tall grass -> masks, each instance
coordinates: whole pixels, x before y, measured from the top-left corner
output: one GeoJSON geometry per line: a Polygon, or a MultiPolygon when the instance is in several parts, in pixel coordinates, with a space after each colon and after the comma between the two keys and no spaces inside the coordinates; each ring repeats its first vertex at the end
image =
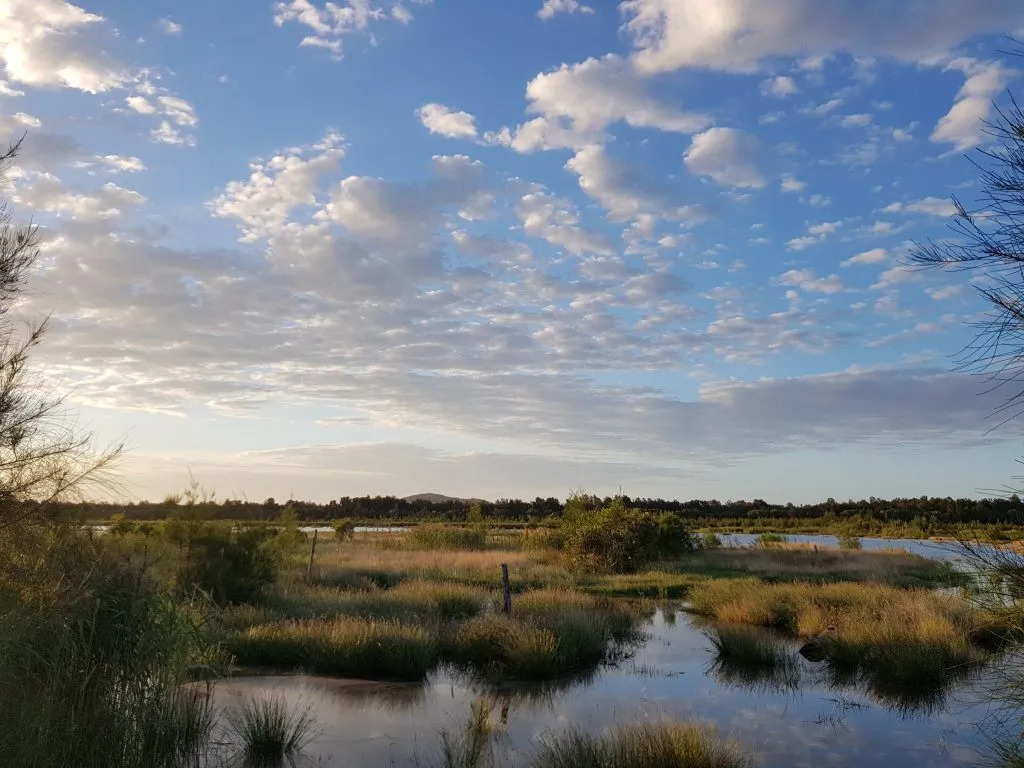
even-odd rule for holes
{"type": "Polygon", "coordinates": [[[697,725],[681,723],[635,725],[623,727],[604,738],[591,736],[578,731],[571,731],[561,736],[544,741],[533,764],[534,768],[745,768],[751,764],[735,745],[724,743],[709,731],[697,725]]]}
{"type": "Polygon", "coordinates": [[[690,594],[691,610],[725,621],[783,629],[804,637],[817,636],[832,625],[827,646],[829,664],[839,668],[865,671],[901,685],[940,685],[950,669],[978,664],[986,658],[976,641],[991,624],[992,618],[974,609],[959,597],[922,590],[906,590],[872,584],[766,584],[752,580],[718,580],[699,585],[690,594]]]}
{"type": "Polygon", "coordinates": [[[182,685],[202,666],[218,662],[191,616],[154,582],[147,568],[124,557],[113,541],[90,541],[75,530],[33,526],[0,532],[0,762],[5,766],[43,768],[70,766],[174,766],[199,753],[205,745],[213,721],[206,692],[182,685]]]}
{"type": "Polygon", "coordinates": [[[414,528],[404,537],[395,539],[403,548],[422,550],[482,550],[487,548],[487,533],[484,527],[465,528],[440,525],[422,525],[414,528]]]}
{"type": "Polygon", "coordinates": [[[247,631],[230,637],[225,644],[240,665],[283,670],[300,669],[311,672],[362,679],[410,681],[422,680],[437,661],[436,638],[427,628],[388,621],[350,617],[322,620],[287,620],[250,627],[247,631]]]}
{"type": "Polygon", "coordinates": [[[308,708],[303,710],[293,709],[281,695],[263,698],[244,700],[238,710],[228,714],[227,721],[234,742],[247,768],[273,768],[295,758],[313,737],[314,718],[308,708]]]}
{"type": "Polygon", "coordinates": [[[749,628],[722,625],[705,631],[715,653],[711,666],[711,672],[718,681],[748,690],[767,690],[785,692],[798,690],[800,683],[800,668],[794,652],[778,639],[749,628]]]}
{"type": "Polygon", "coordinates": [[[470,719],[462,732],[455,734],[446,731],[442,732],[442,758],[443,768],[484,768],[493,763],[493,753],[491,747],[492,727],[490,721],[493,705],[483,700],[476,700],[472,706],[470,719]]]}

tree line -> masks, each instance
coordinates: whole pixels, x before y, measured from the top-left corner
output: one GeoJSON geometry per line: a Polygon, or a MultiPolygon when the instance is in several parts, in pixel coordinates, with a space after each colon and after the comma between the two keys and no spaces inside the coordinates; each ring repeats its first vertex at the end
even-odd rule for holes
{"type": "MultiPolygon", "coordinates": [[[[168,519],[184,503],[191,507],[196,516],[210,520],[256,521],[277,519],[287,504],[302,522],[323,521],[346,518],[363,522],[400,521],[465,522],[473,504],[478,504],[483,515],[493,522],[523,523],[561,517],[566,505],[557,498],[501,499],[492,502],[455,499],[437,502],[420,499],[408,500],[393,496],[345,496],[325,503],[297,500],[282,502],[269,498],[261,502],[233,499],[218,501],[203,499],[184,501],[178,497],[170,497],[161,502],[77,502],[50,509],[60,515],[82,520],[108,520],[118,514],[129,520],[154,521],[168,519]]],[[[976,499],[926,496],[888,499],[875,498],[839,501],[833,498],[810,504],[771,504],[761,499],[728,501],[714,499],[686,501],[624,496],[622,502],[632,508],[658,513],[671,512],[690,522],[779,520],[870,520],[885,524],[926,519],[938,525],[977,524],[1024,525],[1024,503],[1016,493],[1008,496],[976,499]]],[[[615,498],[594,499],[598,506],[608,506],[615,498]]]]}

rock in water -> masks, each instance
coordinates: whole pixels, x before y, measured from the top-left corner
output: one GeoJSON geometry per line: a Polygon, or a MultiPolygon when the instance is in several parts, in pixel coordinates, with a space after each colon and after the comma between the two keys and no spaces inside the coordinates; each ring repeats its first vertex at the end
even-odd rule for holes
{"type": "Polygon", "coordinates": [[[820,662],[825,660],[828,656],[833,635],[835,631],[834,625],[830,625],[826,630],[810,640],[799,649],[799,653],[808,660],[814,662],[820,662]]]}

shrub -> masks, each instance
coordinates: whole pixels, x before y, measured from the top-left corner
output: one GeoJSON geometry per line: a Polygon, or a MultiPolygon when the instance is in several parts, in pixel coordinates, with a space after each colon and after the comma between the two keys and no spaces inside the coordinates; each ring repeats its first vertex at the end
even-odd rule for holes
{"type": "Polygon", "coordinates": [[[841,549],[848,550],[861,550],[862,546],[861,539],[855,536],[843,534],[837,537],[838,544],[841,549]]]}
{"type": "Polygon", "coordinates": [[[759,535],[756,545],[760,547],[768,547],[775,544],[783,544],[787,543],[788,539],[785,535],[770,533],[763,533],[759,535]]]}
{"type": "Polygon", "coordinates": [[[723,542],[721,538],[714,533],[704,533],[700,540],[700,549],[711,551],[721,549],[723,546],[723,542]]]}
{"type": "Polygon", "coordinates": [[[581,570],[624,572],[636,571],[659,556],[662,541],[658,522],[651,513],[626,507],[620,496],[603,508],[589,515],[575,514],[563,520],[564,542],[564,552],[572,566],[581,570]]]}
{"type": "Polygon", "coordinates": [[[658,557],[665,558],[674,558],[686,553],[694,551],[696,544],[688,531],[684,522],[677,514],[670,512],[664,512],[657,518],[658,534],[658,557]]]}
{"type": "Polygon", "coordinates": [[[279,551],[276,546],[274,530],[266,527],[248,527],[235,532],[225,529],[210,529],[192,539],[190,549],[176,577],[178,592],[188,594],[197,590],[206,593],[217,603],[229,603],[251,602],[262,594],[277,579],[279,551]]]}
{"type": "Polygon", "coordinates": [[[351,540],[354,536],[355,530],[355,525],[353,520],[347,518],[333,521],[332,526],[334,530],[336,540],[340,542],[351,540]]]}

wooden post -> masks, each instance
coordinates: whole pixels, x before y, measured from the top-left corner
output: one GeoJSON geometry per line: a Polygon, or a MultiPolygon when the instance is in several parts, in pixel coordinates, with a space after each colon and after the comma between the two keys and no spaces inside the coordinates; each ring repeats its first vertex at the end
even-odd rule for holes
{"type": "Polygon", "coordinates": [[[503,596],[503,613],[510,614],[512,609],[511,598],[511,593],[508,566],[504,562],[501,567],[502,569],[503,596]]]}
{"type": "Polygon", "coordinates": [[[307,579],[311,579],[312,571],[314,560],[316,546],[318,538],[318,530],[314,528],[314,533],[312,541],[311,548],[307,570],[307,579]]]}

